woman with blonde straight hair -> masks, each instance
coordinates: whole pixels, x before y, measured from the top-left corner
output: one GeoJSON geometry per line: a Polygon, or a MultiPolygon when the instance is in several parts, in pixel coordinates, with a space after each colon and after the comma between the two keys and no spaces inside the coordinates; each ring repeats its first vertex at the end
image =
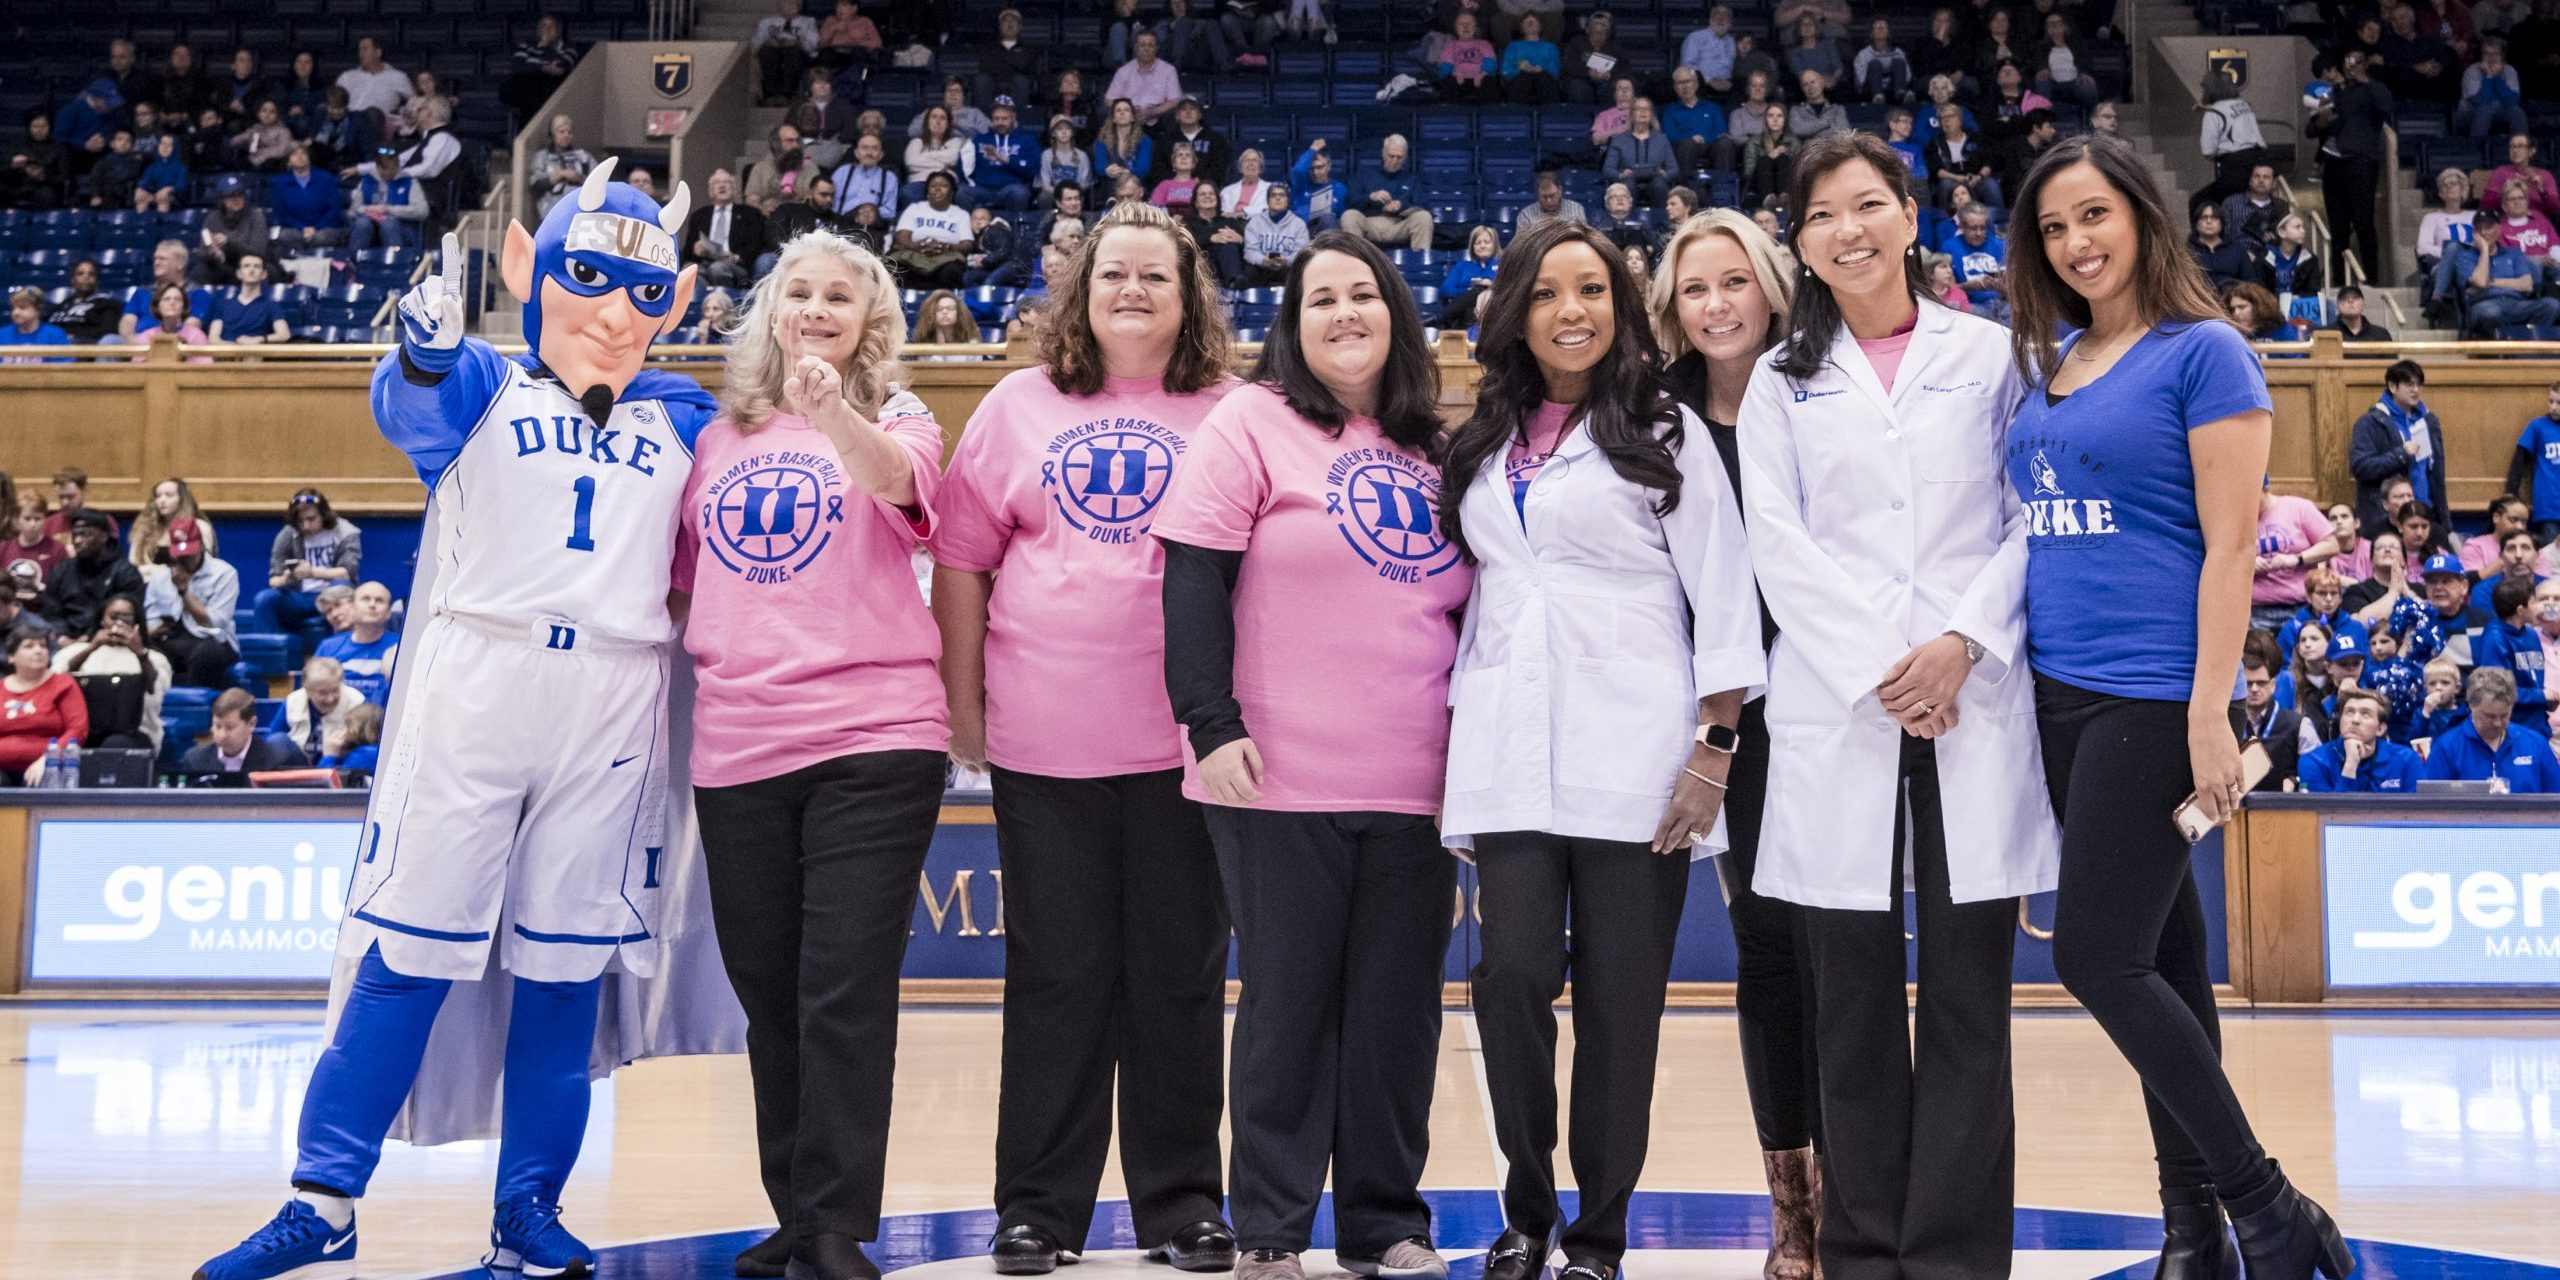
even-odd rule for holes
{"type": "MultiPolygon", "coordinates": [[[[1808,975],[1799,959],[1798,918],[1794,905],[1752,890],[1769,772],[1769,733],[1764,699],[1744,704],[1723,807],[1729,850],[1716,860],[1737,949],[1736,1008],[1746,1082],[1772,1203],[1772,1244],[1764,1264],[1765,1280],[1807,1280],[1814,1271],[1819,1216],[1814,1137],[1819,1128],[1808,975]]],[[[1649,298],[1656,338],[1668,363],[1665,379],[1675,399],[1700,417],[1737,492],[1741,489],[1735,423],[1755,364],[1788,333],[1795,286],[1794,266],[1778,243],[1740,211],[1719,208],[1699,213],[1678,226],[1664,251],[1649,298]]],[[[1764,652],[1775,642],[1776,624],[1764,608],[1761,641],[1764,652]]]]}
{"type": "Polygon", "coordinates": [[[897,388],[904,321],[888,269],[865,247],[826,231],[794,238],[758,286],[730,344],[722,413],[697,441],[671,580],[694,600],[684,640],[697,676],[691,768],[717,935],[726,969],[746,1014],[762,1178],[780,1229],[737,1257],[737,1275],[877,1280],[861,1244],[878,1237],[896,1041],[899,976],[919,877],[937,819],[949,744],[934,624],[914,585],[911,556],[933,523],[943,434],[921,401],[897,388]]]}
{"type": "Polygon", "coordinates": [[[156,555],[166,549],[170,523],[179,518],[195,519],[207,556],[215,554],[216,548],[213,524],[205,515],[185,478],[173,476],[154,484],[147,504],[136,517],[128,535],[128,557],[137,567],[148,567],[157,563],[156,555]]]}

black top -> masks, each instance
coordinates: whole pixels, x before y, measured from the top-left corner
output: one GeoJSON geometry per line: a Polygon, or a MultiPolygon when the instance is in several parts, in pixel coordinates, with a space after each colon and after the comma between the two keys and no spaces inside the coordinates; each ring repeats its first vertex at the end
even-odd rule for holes
{"type": "MultiPolygon", "coordinates": [[[[1745,859],[1755,858],[1768,785],[1770,745],[1765,698],[1745,702],[1736,726],[1740,741],[1728,774],[1724,808],[1730,852],[1745,859]]],[[[1705,412],[1708,401],[1708,372],[1703,354],[1692,350],[1668,367],[1664,374],[1675,399],[1698,414],[1715,446],[1738,501],[1741,487],[1736,426],[1715,421],[1705,412]]],[[[1771,650],[1779,631],[1763,599],[1759,601],[1764,652],[1771,650]]]]}
{"type": "Polygon", "coordinates": [[[1166,554],[1163,588],[1165,680],[1173,714],[1187,731],[1196,758],[1203,759],[1227,743],[1250,736],[1233,691],[1235,632],[1232,599],[1244,552],[1207,548],[1160,538],[1166,554]]]}

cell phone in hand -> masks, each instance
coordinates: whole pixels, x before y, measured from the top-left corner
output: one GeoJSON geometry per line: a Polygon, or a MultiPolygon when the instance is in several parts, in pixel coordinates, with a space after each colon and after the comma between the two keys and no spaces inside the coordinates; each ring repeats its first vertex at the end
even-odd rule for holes
{"type": "MultiPolygon", "coordinates": [[[[2191,793],[2173,812],[2173,821],[2190,845],[2198,842],[2219,825],[2206,819],[2195,795],[2191,793]]],[[[2272,761],[2262,743],[2252,741],[2241,750],[2242,794],[2254,790],[2272,768],[2272,761]]]]}

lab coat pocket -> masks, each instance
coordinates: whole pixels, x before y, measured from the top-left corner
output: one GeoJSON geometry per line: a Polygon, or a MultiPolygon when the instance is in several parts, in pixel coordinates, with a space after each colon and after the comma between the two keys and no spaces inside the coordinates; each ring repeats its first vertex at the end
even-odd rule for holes
{"type": "Polygon", "coordinates": [[[1457,672],[1452,676],[1451,717],[1446,793],[1456,795],[1484,790],[1492,786],[1501,755],[1508,666],[1497,666],[1457,672]]]}
{"type": "Polygon", "coordinates": [[[1696,724],[1696,706],[1686,669],[1639,662],[1583,658],[1572,661],[1561,694],[1556,773],[1565,786],[1645,796],[1665,796],[1687,755],[1696,724]]]}
{"type": "Polygon", "coordinates": [[[1986,395],[1951,394],[1941,398],[1948,402],[1943,419],[1916,434],[1913,457],[1918,475],[1935,484],[1987,485],[2001,478],[1997,433],[1984,431],[1975,424],[1990,421],[1992,399],[1986,395]]]}

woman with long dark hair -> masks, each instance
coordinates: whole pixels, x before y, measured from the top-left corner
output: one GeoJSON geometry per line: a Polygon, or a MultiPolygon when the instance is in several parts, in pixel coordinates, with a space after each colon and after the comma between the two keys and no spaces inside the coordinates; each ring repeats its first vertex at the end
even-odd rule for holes
{"type": "MultiPolygon", "coordinates": [[[[1819,1125],[1813,1051],[1810,973],[1802,952],[1796,906],[1752,890],[1768,784],[1770,739],[1765,698],[1744,704],[1723,806],[1727,849],[1716,862],[1737,950],[1735,1005],[1745,1079],[1771,1197],[1773,1240],[1764,1267],[1765,1280],[1807,1280],[1812,1275],[1818,1234],[1814,1148],[1819,1125]]],[[[1786,336],[1794,294],[1794,267],[1783,248],[1739,211],[1715,208],[1680,224],[1666,248],[1651,291],[1652,318],[1672,397],[1698,415],[1737,494],[1741,485],[1735,426],[1750,377],[1767,352],[1786,336]]],[[[1763,609],[1762,650],[1773,647],[1777,631],[1763,609]]]]}
{"type": "Polygon", "coordinates": [[[1820,1267],[1832,1280],[1873,1280],[1919,1274],[2006,1275],[2011,1260],[2015,1152],[2009,1045],[2015,898],[2053,887],[2054,819],[2042,789],[2028,683],[2008,677],[2021,652],[2026,519],[2000,475],[1999,443],[2021,385],[1992,324],[1926,298],[1908,166],[1878,137],[1836,132],[1808,142],[1791,178],[1792,248],[1800,265],[1788,340],[1755,371],[1737,414],[1751,554],[1779,632],[1769,662],[1771,773],[1754,889],[1797,904],[1814,976],[1823,1186],[1820,1267]],[[1915,889],[1919,966],[1915,1036],[1905,995],[1904,885],[1915,889]]]}
{"type": "Polygon", "coordinates": [[[1443,837],[1472,841],[1479,872],[1482,956],[1472,974],[1496,1139],[1508,1162],[1503,1232],[1486,1259],[1487,1280],[1529,1280],[1560,1241],[1569,1278],[1611,1280],[1626,1250],[1626,1208],[1644,1165],[1664,997],[1692,860],[1721,848],[1719,816],[1743,700],[1766,679],[1757,608],[1733,489],[1700,422],[1665,394],[1641,289],[1611,239],[1590,227],[1550,219],[1515,238],[1482,305],[1481,380],[1472,415],[1451,437],[1439,514],[1450,539],[1478,569],[1454,676],[1443,837]],[[1575,1217],[1562,1220],[1552,1165],[1557,1129],[1555,1004],[1570,973],[1575,995],[1571,1162],[1580,1197],[1575,1217]]]}
{"type": "Polygon", "coordinates": [[[2291,1186],[2259,1145],[2220,1064],[2218,1021],[2205,958],[2206,922],[2192,877],[2190,844],[2168,815],[2190,797],[2217,824],[2238,808],[2244,781],[2227,715],[2249,619],[2260,488],[2271,444],[2271,402],[2248,340],[2225,320],[2200,268],[2182,252],[2162,194],[2128,146],[2109,138],[2062,141],[2036,162],[2016,193],[2010,277],[2015,364],[2035,385],[2010,426],[2006,454],[2013,484],[2032,497],[2025,582],[2029,645],[2045,771],[2062,831],[2054,956],[2058,974],[2142,1077],[2162,1183],[2167,1237],[2158,1273],[2181,1280],[2217,1280],[2245,1265],[2251,1280],[2307,1280],[2314,1270],[2337,1280],[2355,1264],[2329,1215],[2291,1186]],[[2240,1245],[2236,1263],[2221,1227],[2226,1209],[2240,1245]],[[2154,601],[2130,615],[2099,600],[2154,601]]]}
{"type": "Polygon", "coordinates": [[[1455,874],[1434,822],[1444,785],[1449,677],[1472,572],[1438,527],[1441,440],[1436,371],[1412,297],[1381,249],[1340,231],[1320,234],[1291,264],[1282,304],[1249,381],[1206,415],[1150,530],[1165,547],[1165,680],[1192,754],[1183,793],[1204,804],[1233,926],[1242,988],[1230,1055],[1230,1206],[1240,1249],[1239,1280],[1298,1280],[1330,1166],[1337,1257],[1351,1272],[1400,1280],[1443,1280],[1448,1266],[1431,1247],[1431,1211],[1417,1189],[1427,1152],[1455,874]]]}
{"type": "Polygon", "coordinates": [[[1004,1033],[997,1123],[994,1264],[999,1274],[1045,1274],[1085,1248],[1110,1143],[1116,1082],[1123,1170],[1137,1244],[1186,1271],[1231,1266],[1235,1241],[1221,1217],[1218,1136],[1227,934],[1213,853],[1199,803],[1180,794],[1182,757],[1157,651],[1165,558],[1146,530],[1205,415],[1228,391],[1229,324],[1199,247],[1166,212],[1142,203],[1116,207],[1082,243],[1054,288],[1039,366],[1010,373],[984,397],[949,461],[934,551],[933,608],[942,627],[955,759],[990,770],[1006,909],[1004,1033]]]}

